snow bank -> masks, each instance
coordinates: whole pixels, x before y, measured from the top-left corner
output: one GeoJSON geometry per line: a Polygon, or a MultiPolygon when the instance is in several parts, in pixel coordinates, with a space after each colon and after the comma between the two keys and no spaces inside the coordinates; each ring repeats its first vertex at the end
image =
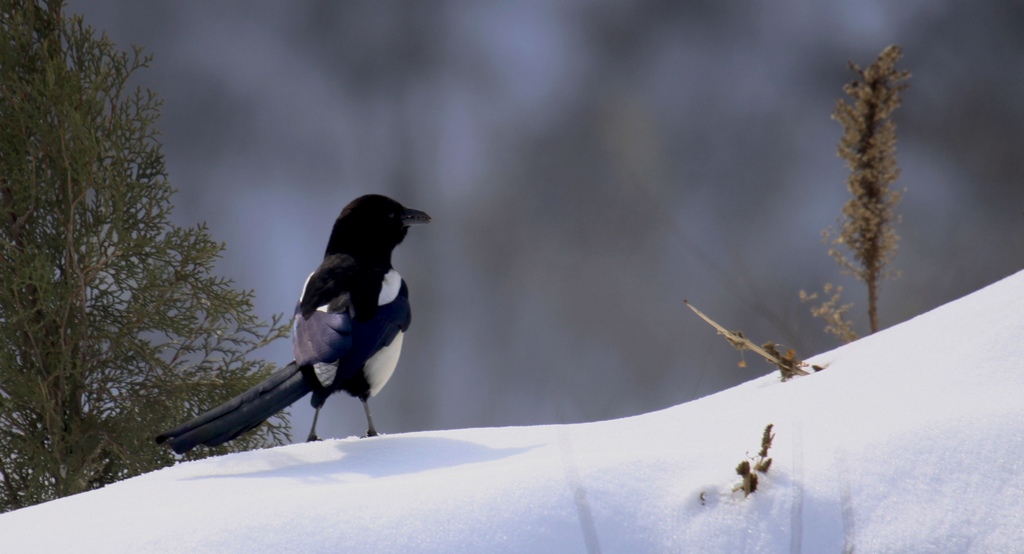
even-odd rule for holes
{"type": "Polygon", "coordinates": [[[969,296],[883,332],[811,359],[827,370],[782,384],[775,373],[709,397],[662,411],[619,420],[585,424],[427,432],[296,445],[182,464],[90,492],[0,516],[0,545],[5,552],[728,552],[972,552],[1007,552],[1024,550],[1024,487],[1021,458],[1024,447],[1024,273],[1019,273],[969,296]],[[776,425],[771,468],[752,497],[733,492],[736,464],[759,448],[762,429],[769,423],[776,425]]]}

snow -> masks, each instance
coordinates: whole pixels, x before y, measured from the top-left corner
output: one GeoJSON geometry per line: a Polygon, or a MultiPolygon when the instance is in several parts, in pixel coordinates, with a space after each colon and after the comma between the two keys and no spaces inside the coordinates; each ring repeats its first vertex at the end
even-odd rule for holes
{"type": "Polygon", "coordinates": [[[654,413],[599,423],[426,432],[294,445],[185,463],[83,494],[0,515],[0,550],[11,552],[761,552],[1024,552],[1024,318],[1024,271],[910,321],[809,360],[826,370],[783,383],[775,373],[711,396],[654,413]],[[740,481],[733,468],[759,449],[761,433],[768,422],[775,425],[772,466],[750,498],[731,490],[740,481]]]}

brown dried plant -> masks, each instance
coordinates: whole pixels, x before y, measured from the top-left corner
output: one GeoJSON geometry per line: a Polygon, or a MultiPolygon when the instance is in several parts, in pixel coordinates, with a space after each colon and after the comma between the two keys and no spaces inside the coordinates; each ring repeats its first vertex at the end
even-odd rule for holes
{"type": "Polygon", "coordinates": [[[773,432],[773,424],[769,423],[765,428],[762,435],[761,448],[756,457],[751,457],[740,462],[735,469],[736,473],[741,477],[742,481],[732,489],[734,492],[742,490],[745,497],[756,491],[759,483],[758,473],[767,474],[772,464],[772,459],[768,457],[768,452],[772,445],[773,440],[775,436],[773,432]]]}
{"type": "MultiPolygon", "coordinates": [[[[843,269],[865,283],[868,290],[868,314],[871,333],[879,329],[877,309],[880,282],[891,275],[887,268],[897,249],[898,238],[894,226],[899,220],[896,209],[902,194],[891,187],[900,175],[895,159],[896,143],[895,124],[890,117],[901,102],[900,93],[907,88],[908,71],[894,69],[902,54],[900,46],[890,45],[866,70],[849,61],[850,68],[858,78],[843,87],[851,101],[840,99],[832,116],[845,128],[838,147],[838,156],[845,160],[850,171],[846,186],[853,197],[842,208],[843,217],[838,232],[828,229],[822,234],[830,245],[829,254],[843,269]]],[[[844,312],[848,306],[840,306],[834,295],[829,302],[815,310],[833,325],[845,319],[844,312]]],[[[840,326],[838,335],[853,336],[840,326]]]]}
{"type": "MultiPolygon", "coordinates": [[[[747,339],[741,331],[729,331],[684,299],[684,304],[702,319],[713,327],[725,338],[727,342],[742,353],[745,350],[750,350],[758,354],[777,367],[780,371],[783,381],[796,377],[811,374],[807,370],[808,364],[797,357],[795,350],[789,349],[783,354],[779,349],[777,343],[767,342],[760,346],[747,339]]],[[[815,371],[819,371],[825,368],[819,366],[809,366],[815,371]]],[[[740,367],[746,367],[746,363],[741,358],[740,367]]]]}
{"type": "MultiPolygon", "coordinates": [[[[852,303],[840,304],[843,287],[827,283],[823,289],[828,299],[811,309],[812,316],[825,320],[825,331],[844,343],[856,341],[859,337],[854,329],[852,321],[847,318],[847,312],[853,305],[852,303]]],[[[800,291],[799,296],[801,302],[808,302],[818,299],[818,293],[809,294],[804,291],[800,291]]]]}

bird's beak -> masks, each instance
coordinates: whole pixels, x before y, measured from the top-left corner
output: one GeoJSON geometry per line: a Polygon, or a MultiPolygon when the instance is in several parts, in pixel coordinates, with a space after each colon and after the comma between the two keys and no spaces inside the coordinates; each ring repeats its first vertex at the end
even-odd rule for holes
{"type": "Polygon", "coordinates": [[[422,211],[410,208],[406,208],[401,217],[402,223],[406,226],[430,223],[432,218],[426,213],[422,211]]]}

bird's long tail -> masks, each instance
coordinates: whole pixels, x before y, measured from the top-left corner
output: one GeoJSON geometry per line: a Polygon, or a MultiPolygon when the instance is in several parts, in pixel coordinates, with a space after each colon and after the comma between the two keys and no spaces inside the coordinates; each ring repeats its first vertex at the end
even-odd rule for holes
{"type": "Polygon", "coordinates": [[[231,440],[252,429],[278,412],[286,408],[313,390],[309,377],[301,371],[302,367],[292,362],[251,389],[215,408],[183,424],[156,437],[157,444],[168,444],[175,452],[182,454],[201,444],[208,446],[216,446],[231,440]]]}

